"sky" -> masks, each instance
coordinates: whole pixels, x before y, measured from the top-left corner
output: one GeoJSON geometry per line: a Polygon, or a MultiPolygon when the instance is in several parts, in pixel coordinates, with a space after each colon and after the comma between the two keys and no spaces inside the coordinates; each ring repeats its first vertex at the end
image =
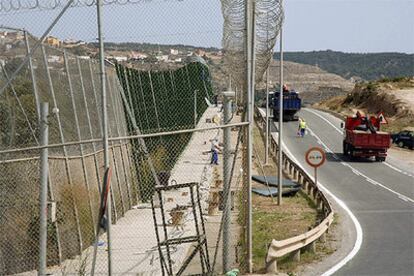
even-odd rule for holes
{"type": "MultiPolygon", "coordinates": [[[[285,0],[284,51],[290,51],[335,50],[339,51],[364,53],[371,52],[397,52],[414,53],[414,0],[285,0]]],[[[223,23],[220,0],[154,0],[148,3],[121,5],[109,5],[104,7],[103,18],[103,28],[106,41],[119,42],[129,41],[134,42],[144,42],[164,44],[183,44],[207,47],[221,47],[223,23]]],[[[50,33],[62,39],[68,38],[89,41],[96,41],[96,7],[76,7],[69,10],[50,33]]],[[[53,11],[27,11],[15,13],[0,13],[0,25],[25,28],[39,37],[47,28],[57,14],[58,10],[53,11]]]]}

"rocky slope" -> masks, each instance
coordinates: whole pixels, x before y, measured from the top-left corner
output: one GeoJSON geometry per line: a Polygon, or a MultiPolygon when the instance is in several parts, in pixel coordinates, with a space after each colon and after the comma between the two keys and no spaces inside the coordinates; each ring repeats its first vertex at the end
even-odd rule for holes
{"type": "MultiPolygon", "coordinates": [[[[346,94],[351,91],[354,86],[354,83],[339,76],[325,71],[315,66],[307,65],[291,62],[284,62],[284,76],[285,82],[290,88],[300,92],[305,103],[314,103],[334,96],[346,94]]],[[[217,91],[223,91],[228,89],[228,80],[224,66],[220,59],[215,60],[209,60],[209,65],[211,69],[214,84],[217,91]]],[[[279,90],[279,72],[280,70],[279,61],[273,60],[270,67],[270,75],[269,79],[271,83],[269,88],[272,90],[279,90]]],[[[256,85],[257,90],[265,89],[265,82],[263,81],[256,85]]]]}
{"type": "Polygon", "coordinates": [[[328,110],[344,115],[353,115],[357,110],[372,114],[383,112],[388,120],[389,124],[384,126],[384,129],[394,132],[405,128],[414,126],[414,78],[400,78],[392,80],[371,82],[363,84],[356,85],[350,94],[335,97],[314,105],[317,108],[328,110]]]}

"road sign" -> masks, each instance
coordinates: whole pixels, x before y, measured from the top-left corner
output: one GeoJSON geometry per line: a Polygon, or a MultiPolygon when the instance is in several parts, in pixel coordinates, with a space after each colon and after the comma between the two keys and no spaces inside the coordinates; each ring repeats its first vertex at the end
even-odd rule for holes
{"type": "Polygon", "coordinates": [[[321,148],[317,147],[312,147],[306,152],[305,157],[307,163],[314,168],[315,185],[317,185],[317,168],[323,164],[325,162],[326,158],[325,152],[321,148]]]}
{"type": "Polygon", "coordinates": [[[378,118],[380,122],[380,124],[388,124],[388,122],[385,117],[383,113],[384,112],[380,112],[377,117],[378,117],[378,118]]]}
{"type": "Polygon", "coordinates": [[[315,168],[319,167],[320,166],[325,162],[326,158],[325,152],[321,148],[317,147],[312,147],[307,151],[305,155],[306,161],[309,165],[315,168]]]}

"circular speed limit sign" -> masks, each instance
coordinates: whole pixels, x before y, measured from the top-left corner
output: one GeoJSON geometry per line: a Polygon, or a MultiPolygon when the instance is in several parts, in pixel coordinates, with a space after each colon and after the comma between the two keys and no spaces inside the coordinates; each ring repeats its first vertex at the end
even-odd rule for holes
{"type": "Polygon", "coordinates": [[[326,158],[325,152],[321,148],[317,147],[311,147],[306,153],[305,157],[308,164],[313,167],[316,168],[320,166],[325,162],[326,158]]]}

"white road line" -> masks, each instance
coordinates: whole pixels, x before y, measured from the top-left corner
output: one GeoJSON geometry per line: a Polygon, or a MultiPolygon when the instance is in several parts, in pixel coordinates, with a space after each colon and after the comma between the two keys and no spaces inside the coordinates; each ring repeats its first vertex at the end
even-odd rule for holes
{"type": "Polygon", "coordinates": [[[338,132],[341,134],[343,134],[343,130],[337,127],[332,123],[324,117],[318,113],[313,110],[309,109],[303,109],[309,112],[314,114],[319,117],[325,121],[330,125],[338,132]]]}
{"type": "MultiPolygon", "coordinates": [[[[309,109],[304,109],[304,110],[314,114],[320,118],[325,121],[330,125],[338,132],[343,135],[343,131],[328,120],[316,111],[309,109]]],[[[414,175],[410,173],[404,171],[392,165],[387,162],[383,162],[383,164],[396,171],[400,173],[408,176],[412,178],[414,178],[414,175]]]]}
{"type": "MultiPolygon", "coordinates": [[[[320,181],[318,181],[318,185],[322,190],[324,192],[334,199],[339,206],[348,214],[354,224],[357,237],[353,249],[349,252],[347,256],[328,270],[320,275],[325,276],[329,276],[335,273],[351,260],[352,260],[359,251],[361,247],[363,240],[363,231],[361,225],[356,217],[345,203],[326,188],[326,186],[320,181]]],[[[311,173],[306,169],[302,165],[295,157],[287,147],[282,140],[282,146],[285,151],[295,163],[299,166],[314,180],[315,180],[311,173]]],[[[370,181],[372,185],[376,186],[380,183],[367,177],[365,179],[370,181]]],[[[317,114],[320,117],[326,121],[338,131],[342,134],[342,131],[335,126],[324,118],[317,114]]],[[[352,168],[352,166],[342,160],[341,164],[347,167],[352,168]]],[[[316,139],[322,141],[314,134],[312,130],[310,134],[316,138],[316,139]]],[[[335,159],[341,160],[337,155],[333,154],[335,159]]],[[[325,146],[328,152],[333,153],[329,148],[325,146]]],[[[403,196],[402,200],[406,201],[407,197],[403,196]]],[[[310,112],[314,113],[314,112],[307,110],[310,112]]]]}
{"type": "MultiPolygon", "coordinates": [[[[361,247],[363,239],[363,231],[361,226],[358,220],[349,208],[345,203],[326,188],[327,187],[320,182],[322,181],[318,181],[318,185],[324,193],[328,194],[332,198],[333,198],[340,207],[348,214],[352,221],[355,227],[357,237],[354,246],[347,256],[328,270],[321,275],[324,276],[329,276],[333,274],[341,268],[351,260],[352,260],[354,256],[358,253],[361,247]]],[[[314,176],[306,169],[302,165],[289,150],[282,140],[282,146],[284,150],[297,165],[300,166],[315,182],[314,176]]]]}
{"type": "Polygon", "coordinates": [[[384,162],[385,165],[396,171],[402,173],[406,173],[401,170],[397,168],[386,162],[384,162]]]}

